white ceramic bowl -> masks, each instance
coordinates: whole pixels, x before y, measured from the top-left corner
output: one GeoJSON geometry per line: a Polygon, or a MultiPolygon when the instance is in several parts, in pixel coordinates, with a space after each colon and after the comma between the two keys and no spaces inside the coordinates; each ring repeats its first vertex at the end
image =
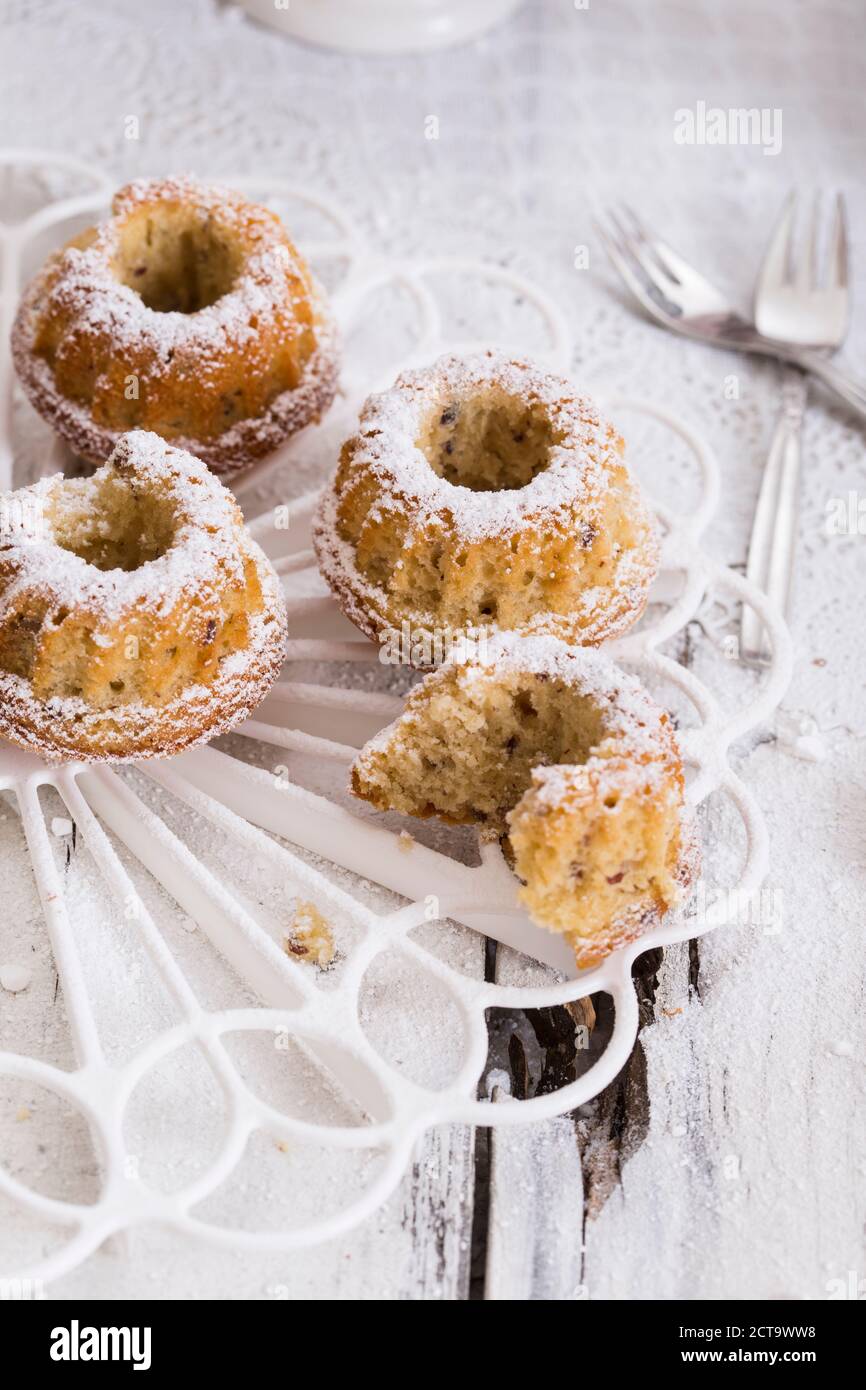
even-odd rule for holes
{"type": "Polygon", "coordinates": [[[279,7],[279,0],[241,0],[243,7],[253,18],[295,38],[339,50],[380,54],[425,50],[467,41],[504,19],[517,9],[522,0],[284,0],[285,8],[279,7]]]}

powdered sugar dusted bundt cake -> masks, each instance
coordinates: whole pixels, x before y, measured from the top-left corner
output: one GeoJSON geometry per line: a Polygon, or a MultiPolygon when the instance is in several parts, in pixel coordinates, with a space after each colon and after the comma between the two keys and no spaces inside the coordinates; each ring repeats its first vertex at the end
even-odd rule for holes
{"type": "Polygon", "coordinates": [[[248,465],[327,410],[336,387],[337,359],[334,325],[320,288],[275,214],[226,189],[205,186],[186,178],[133,182],[114,196],[111,219],[79,235],[50,259],[26,288],[11,336],[16,370],[32,403],[86,460],[103,462],[121,433],[135,427],[149,428],[226,475],[248,465]]]}
{"type": "Polygon", "coordinates": [[[676,904],[689,873],[694,850],[684,822],[683,771],[672,723],[637,680],[594,652],[570,648],[557,639],[506,635],[491,639],[472,661],[448,661],[411,691],[403,715],[365,746],[352,768],[352,791],[378,808],[476,825],[503,837],[522,885],[520,895],[534,921],[568,937],[581,968],[652,927],[676,904]]]}
{"type": "Polygon", "coordinates": [[[2,498],[5,529],[0,541],[0,734],[55,760],[141,758],[172,752],[223,731],[245,716],[261,701],[280,670],[286,643],[285,603],[277,576],[261,550],[249,537],[235,500],[201,462],[152,433],[136,431],[123,437],[106,463],[90,479],[52,477],[2,498]]]}
{"type": "Polygon", "coordinates": [[[467,359],[446,356],[429,369],[405,373],[390,390],[365,402],[357,433],[344,444],[335,477],[325,491],[314,528],[314,543],[321,570],[347,615],[373,640],[383,641],[407,623],[414,629],[467,631],[477,626],[551,634],[579,644],[594,645],[627,629],[642,613],[659,562],[654,527],[622,460],[623,445],[614,428],[567,381],[520,360],[487,351],[467,359]]]}

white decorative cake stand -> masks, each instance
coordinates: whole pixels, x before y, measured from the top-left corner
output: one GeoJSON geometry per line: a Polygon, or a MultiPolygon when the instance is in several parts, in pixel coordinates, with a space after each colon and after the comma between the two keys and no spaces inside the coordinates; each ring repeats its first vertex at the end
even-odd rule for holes
{"type": "MultiPolygon", "coordinates": [[[[70,1070],[10,1050],[0,1054],[0,1074],[54,1093],[86,1117],[100,1162],[100,1191],[92,1204],[46,1195],[0,1166],[0,1192],[29,1214],[69,1233],[46,1256],[0,1272],[48,1281],[72,1269],[113,1234],[155,1222],[228,1249],[288,1250],[338,1235],[370,1215],[402,1179],[418,1136],[438,1124],[515,1125],[563,1114],[591,1099],[615,1077],[631,1053],[639,1025],[631,966],[640,953],[697,935],[714,925],[706,916],[678,916],[579,975],[562,940],[535,927],[516,901],[516,882],[496,846],[481,843],[474,867],[290,779],[283,764],[267,769],[208,746],[124,771],[76,765],[53,769],[29,753],[1,745],[0,786],[17,805],[64,999],[77,1065],[70,1070]],[[117,933],[137,935],[178,1019],[121,1059],[106,1054],[98,1023],[101,985],[82,960],[82,938],[63,880],[40,792],[49,787],[60,797],[115,906],[117,933]],[[495,1105],[477,1096],[488,1053],[487,1010],[561,1006],[601,990],[613,996],[613,1034],[598,1060],[576,1080],[551,1093],[495,1105]],[[219,1143],[189,1179],[167,1191],[143,1179],[124,1134],[125,1115],[136,1088],[187,1046],[197,1049],[221,1092],[224,1123],[219,1143]],[[257,1131],[271,1135],[281,1148],[314,1143],[320,1151],[355,1155],[360,1176],[337,1211],[314,1210],[283,1231],[217,1224],[200,1211],[231,1176],[257,1131]],[[461,1053],[445,1084],[424,1085],[373,1042],[358,1005],[370,974],[385,955],[400,957],[448,998],[461,1053]],[[286,922],[232,884],[134,786],[143,777],[173,804],[175,800],[324,916],[345,926],[337,967],[323,972],[283,950],[286,922]],[[317,1087],[339,1097],[350,1123],[288,1114],[252,1089],[227,1044],[234,1033],[267,1034],[273,1047],[310,1068],[317,1087]],[[131,865],[143,866],[200,930],[257,1002],[211,1008],[142,898],[131,865]],[[435,921],[463,923],[525,956],[524,982],[504,985],[473,978],[430,946],[435,921]],[[383,913],[364,904],[371,881],[409,901],[383,913]],[[316,864],[314,856],[347,870],[340,882],[316,864]]],[[[709,559],[700,542],[718,500],[719,473],[711,451],[684,423],[650,404],[610,399],[608,411],[642,412],[694,457],[701,497],[689,516],[653,499],[665,533],[661,579],[648,621],[609,650],[647,680],[676,688],[693,709],[696,725],[680,730],[692,809],[716,791],[730,798],[745,828],[745,858],[729,892],[757,892],[767,869],[767,837],[762,815],[728,761],[730,744],[769,717],[788,687],[791,659],[787,629],[763,596],[741,577],[709,559]],[[661,650],[694,616],[706,595],[754,605],[769,629],[774,658],[752,700],[732,715],[691,671],[661,650]]],[[[308,542],[313,493],[290,505],[290,525],[280,530],[268,512],[251,526],[283,578],[292,635],[286,676],[240,733],[256,749],[344,768],[363,741],[400,711],[400,699],[372,690],[290,679],[295,662],[332,663],[363,675],[378,652],[343,619],[315,570],[308,542]]],[[[392,380],[399,367],[479,345],[445,337],[430,277],[473,275],[511,288],[542,317],[550,341],[544,360],[567,372],[571,357],[568,331],[553,303],[526,279],[495,267],[457,260],[386,264],[363,249],[342,212],[302,190],[244,178],[228,181],[274,201],[302,200],[334,224],[334,235],[304,248],[311,257],[341,257],[347,269],[331,298],[348,341],[372,291],[397,284],[411,295],[421,325],[412,351],[374,374],[346,371],[336,422],[348,428],[364,394],[392,380]]],[[[38,174],[51,186],[81,179],[87,190],[51,198],[25,221],[3,226],[3,336],[0,357],[0,462],[12,469],[12,420],[8,328],[18,294],[21,259],[48,230],[59,243],[70,220],[102,210],[109,189],[103,175],[68,160],[13,152],[0,156],[0,166],[38,174]]],[[[253,496],[310,445],[307,430],[238,488],[253,496]]],[[[123,986],[136,996],[135,973],[123,986]]]]}

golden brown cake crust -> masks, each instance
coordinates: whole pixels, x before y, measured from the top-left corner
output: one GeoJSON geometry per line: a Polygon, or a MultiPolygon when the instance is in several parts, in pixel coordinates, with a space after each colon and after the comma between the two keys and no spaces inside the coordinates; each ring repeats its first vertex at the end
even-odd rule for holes
{"type": "Polygon", "coordinates": [[[137,759],[173,753],[226,730],[253,710],[278,676],[286,649],[286,611],[278,576],[247,533],[236,501],[199,460],[167,445],[155,434],[138,431],[125,435],[103,467],[87,479],[50,478],[2,498],[7,527],[0,548],[0,734],[55,761],[137,759]]]}
{"type": "Polygon", "coordinates": [[[468,661],[450,660],[428,676],[409,694],[404,713],[364,747],[351,769],[352,792],[380,809],[478,826],[503,837],[521,884],[519,895],[534,921],[567,937],[582,969],[658,924],[679,900],[696,867],[696,845],[685,818],[683,769],[672,723],[637,680],[594,651],[568,647],[557,639],[508,634],[489,641],[484,655],[468,661]]]}
{"type": "Polygon", "coordinates": [[[653,524],[622,461],[622,443],[615,431],[568,382],[525,361],[486,351],[470,358],[445,357],[430,368],[403,374],[391,390],[367,400],[357,433],[345,443],[336,473],[323,495],[312,535],[319,565],[343,610],[372,640],[382,641],[406,622],[412,629],[468,631],[477,627],[549,634],[583,645],[595,645],[626,630],[640,615],[657,568],[658,548],[653,524]]]}
{"type": "Polygon", "coordinates": [[[334,398],[338,365],[335,327],[321,290],[275,214],[226,189],[201,185],[189,178],[134,182],[115,194],[111,219],[80,235],[49,259],[25,290],[11,335],[15,367],[31,402],[80,455],[95,464],[104,461],[122,433],[135,427],[154,430],[177,447],[188,449],[225,477],[246,467],[323,414],[334,398]]]}

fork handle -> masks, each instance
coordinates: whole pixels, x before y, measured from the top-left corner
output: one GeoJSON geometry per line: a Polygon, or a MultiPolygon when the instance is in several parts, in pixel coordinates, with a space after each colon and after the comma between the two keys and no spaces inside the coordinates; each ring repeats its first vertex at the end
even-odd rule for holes
{"type": "MultiPolygon", "coordinates": [[[[760,587],[787,618],[789,604],[798,516],[799,484],[801,464],[801,433],[807,393],[805,378],[800,373],[783,389],[783,408],[775,428],[762,480],[750,541],[746,573],[748,579],[760,587]]],[[[749,605],[744,605],[741,621],[740,647],[743,659],[753,664],[767,664],[771,656],[767,634],[757,613],[749,605]]]]}

